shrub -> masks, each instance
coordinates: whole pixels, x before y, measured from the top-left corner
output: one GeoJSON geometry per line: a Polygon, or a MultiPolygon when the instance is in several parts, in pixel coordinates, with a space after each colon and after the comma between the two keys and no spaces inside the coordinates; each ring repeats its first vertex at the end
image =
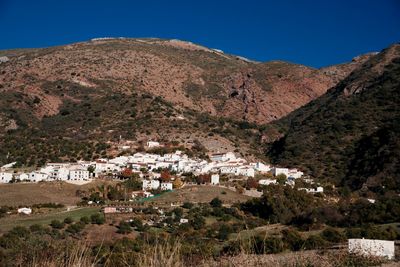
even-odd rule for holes
{"type": "Polygon", "coordinates": [[[102,214],[97,213],[92,215],[91,216],[91,220],[92,224],[103,224],[105,223],[105,219],[104,216],[100,215],[102,214]]]}
{"type": "Polygon", "coordinates": [[[210,203],[211,206],[215,208],[223,207],[222,206],[222,201],[217,197],[213,199],[212,199],[210,203]]]}
{"type": "Polygon", "coordinates": [[[73,221],[74,220],[70,217],[68,217],[64,219],[64,223],[67,224],[71,224],[73,221]]]}
{"type": "Polygon", "coordinates": [[[122,221],[119,223],[118,230],[117,232],[121,234],[127,234],[131,232],[132,232],[132,230],[131,226],[128,222],[122,221]]]}
{"type": "Polygon", "coordinates": [[[85,216],[80,218],[80,222],[82,222],[86,224],[89,224],[90,222],[90,221],[89,217],[85,216]]]}
{"type": "Polygon", "coordinates": [[[60,229],[64,228],[64,223],[58,220],[52,220],[50,224],[52,228],[56,229],[60,229]]]}
{"type": "Polygon", "coordinates": [[[304,243],[304,241],[301,236],[296,230],[290,229],[286,229],[282,231],[283,239],[283,241],[289,249],[293,251],[297,251],[301,249],[303,247],[304,243]]]}
{"type": "Polygon", "coordinates": [[[193,203],[189,202],[184,202],[182,206],[182,207],[186,209],[190,209],[195,205],[193,203]]]}
{"type": "Polygon", "coordinates": [[[72,234],[76,234],[80,232],[85,228],[85,224],[81,222],[77,222],[79,223],[71,224],[66,228],[66,231],[72,234]]]}
{"type": "Polygon", "coordinates": [[[311,235],[305,240],[304,244],[304,248],[307,249],[311,250],[312,249],[319,249],[324,247],[326,243],[324,239],[319,235],[311,235]]]}
{"type": "Polygon", "coordinates": [[[345,238],[343,234],[339,231],[333,228],[329,227],[322,231],[321,236],[321,237],[327,241],[335,243],[338,243],[344,240],[345,240],[345,238]]]}

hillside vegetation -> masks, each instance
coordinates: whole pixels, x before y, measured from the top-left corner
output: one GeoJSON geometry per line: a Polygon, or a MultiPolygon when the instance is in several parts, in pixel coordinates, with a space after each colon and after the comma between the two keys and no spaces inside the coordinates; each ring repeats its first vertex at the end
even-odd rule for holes
{"type": "Polygon", "coordinates": [[[120,139],[138,141],[154,138],[167,142],[173,140],[183,143],[191,143],[198,141],[210,150],[236,150],[245,156],[259,153],[260,125],[284,116],[322,94],[344,76],[361,64],[365,59],[354,61],[348,64],[321,70],[279,61],[259,63],[183,41],[154,39],[102,39],[63,46],[39,49],[28,49],[0,51],[0,56],[7,56],[10,60],[0,64],[0,165],[16,160],[19,165],[41,165],[47,161],[57,161],[83,159],[88,160],[108,156],[113,148],[109,141],[117,143],[120,139]],[[208,144],[210,139],[224,147],[214,147],[208,144]]]}
{"type": "Polygon", "coordinates": [[[383,193],[389,190],[398,190],[400,185],[400,107],[400,45],[395,45],[373,57],[360,68],[322,96],[277,122],[272,126],[281,131],[281,137],[273,143],[268,144],[267,153],[275,163],[292,166],[302,166],[314,177],[331,181],[338,185],[349,187],[354,190],[365,189],[383,193]]]}

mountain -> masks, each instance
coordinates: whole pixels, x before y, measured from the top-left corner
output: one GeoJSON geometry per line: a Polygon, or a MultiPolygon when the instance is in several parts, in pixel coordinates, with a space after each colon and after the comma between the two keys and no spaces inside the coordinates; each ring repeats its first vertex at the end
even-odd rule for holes
{"type": "Polygon", "coordinates": [[[338,185],[347,186],[354,190],[369,189],[373,191],[398,190],[400,184],[400,44],[395,44],[370,58],[363,64],[325,94],[278,121],[274,122],[273,126],[279,131],[279,138],[268,145],[267,153],[274,163],[285,165],[301,166],[314,177],[331,181],[338,185]]]}
{"type": "Polygon", "coordinates": [[[46,160],[68,160],[104,156],[112,152],[113,146],[122,140],[140,141],[152,138],[185,143],[192,143],[197,140],[211,151],[236,150],[246,156],[256,153],[261,125],[280,118],[320,96],[368,59],[368,55],[346,64],[320,69],[279,61],[260,63],[188,42],[150,38],[146,39],[98,38],[90,41],[62,46],[39,49],[21,49],[0,51],[0,164],[16,159],[23,164],[33,165],[46,160]]]}

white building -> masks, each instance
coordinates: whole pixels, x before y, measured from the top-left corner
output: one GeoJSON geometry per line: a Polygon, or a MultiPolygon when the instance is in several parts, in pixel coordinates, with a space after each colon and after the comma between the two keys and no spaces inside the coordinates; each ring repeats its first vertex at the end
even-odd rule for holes
{"type": "Polygon", "coordinates": [[[181,218],[180,220],[180,224],[187,223],[189,222],[189,220],[185,218],[181,218]]]}
{"type": "Polygon", "coordinates": [[[6,164],[0,167],[0,170],[7,170],[13,167],[17,162],[11,162],[13,163],[6,164]]]}
{"type": "Polygon", "coordinates": [[[29,175],[25,173],[22,173],[18,175],[17,178],[18,180],[23,181],[29,180],[29,175]]]}
{"type": "Polygon", "coordinates": [[[289,169],[287,168],[282,168],[274,167],[273,170],[273,175],[275,176],[279,176],[277,175],[283,174],[287,177],[288,177],[289,171],[289,169]]]}
{"type": "Polygon", "coordinates": [[[143,180],[142,185],[142,187],[143,191],[150,190],[155,190],[159,188],[160,186],[160,181],[158,180],[143,180]]]}
{"type": "Polygon", "coordinates": [[[394,241],[379,240],[367,239],[348,239],[348,252],[366,256],[372,256],[385,257],[389,259],[394,259],[395,255],[395,246],[394,241]]]}
{"type": "Polygon", "coordinates": [[[241,175],[249,177],[254,177],[255,175],[255,170],[253,168],[244,166],[243,166],[236,168],[236,175],[241,175]]]}
{"type": "Polygon", "coordinates": [[[61,166],[63,167],[54,167],[49,176],[50,179],[55,180],[65,181],[68,180],[69,176],[69,168],[67,167],[61,166]]]}
{"type": "Polygon", "coordinates": [[[30,215],[32,213],[32,209],[30,208],[22,207],[24,208],[20,208],[16,211],[19,213],[22,213],[28,215],[30,215]]]}
{"type": "Polygon", "coordinates": [[[29,178],[30,181],[33,182],[37,182],[46,180],[50,177],[49,176],[48,174],[35,171],[32,172],[28,174],[29,178]]]}
{"type": "Polygon", "coordinates": [[[323,193],[324,191],[323,187],[320,186],[316,188],[300,188],[297,190],[303,190],[307,192],[308,193],[313,193],[311,194],[318,193],[323,193]]]}
{"type": "Polygon", "coordinates": [[[161,190],[165,191],[169,190],[173,190],[173,184],[169,182],[165,182],[161,183],[161,190]]]}
{"type": "Polygon", "coordinates": [[[276,179],[262,179],[257,182],[261,185],[263,185],[276,184],[276,179]]]}
{"type": "Polygon", "coordinates": [[[78,181],[82,181],[91,179],[90,178],[90,174],[88,170],[82,169],[76,168],[78,169],[71,169],[69,172],[69,180],[78,181]]]}
{"type": "Polygon", "coordinates": [[[148,148],[153,148],[160,147],[160,143],[155,141],[148,141],[146,145],[147,145],[148,148]]]}
{"type": "Polygon", "coordinates": [[[218,174],[212,174],[211,177],[211,184],[214,185],[218,185],[219,183],[219,178],[220,178],[218,174]]]}
{"type": "Polygon", "coordinates": [[[270,165],[263,164],[262,162],[258,162],[256,163],[252,163],[250,164],[256,171],[264,173],[269,172],[271,170],[270,165]]]}
{"type": "Polygon", "coordinates": [[[210,155],[211,162],[212,161],[226,161],[235,160],[236,158],[235,154],[232,152],[229,152],[225,153],[214,153],[210,155]]]}
{"type": "Polygon", "coordinates": [[[288,177],[293,177],[295,179],[301,178],[304,174],[303,172],[299,171],[296,169],[290,169],[288,172],[287,178],[288,177]]]}
{"type": "Polygon", "coordinates": [[[12,180],[13,176],[12,173],[2,172],[0,172],[0,183],[8,183],[12,180]]]}

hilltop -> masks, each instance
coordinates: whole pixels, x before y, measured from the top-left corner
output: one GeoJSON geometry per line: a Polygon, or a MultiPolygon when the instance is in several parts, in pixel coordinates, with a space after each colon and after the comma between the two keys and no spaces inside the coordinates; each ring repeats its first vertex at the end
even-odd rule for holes
{"type": "Polygon", "coordinates": [[[353,190],[368,189],[378,193],[384,193],[390,190],[398,190],[400,183],[399,177],[400,165],[400,124],[400,44],[395,44],[370,58],[358,69],[352,73],[325,94],[273,124],[272,129],[279,129],[278,139],[267,145],[267,153],[275,163],[302,166],[314,177],[329,181],[341,186],[346,186],[353,190]]]}
{"type": "Polygon", "coordinates": [[[70,160],[103,156],[110,152],[108,141],[153,139],[186,143],[198,141],[212,151],[226,151],[235,149],[245,157],[258,153],[259,132],[262,125],[282,117],[321,95],[368,59],[370,54],[346,64],[320,69],[279,61],[260,63],[188,42],[150,38],[145,39],[99,38],[90,41],[62,46],[38,49],[21,49],[0,51],[0,123],[1,163],[17,160],[23,164],[34,165],[49,160],[70,160]]]}

